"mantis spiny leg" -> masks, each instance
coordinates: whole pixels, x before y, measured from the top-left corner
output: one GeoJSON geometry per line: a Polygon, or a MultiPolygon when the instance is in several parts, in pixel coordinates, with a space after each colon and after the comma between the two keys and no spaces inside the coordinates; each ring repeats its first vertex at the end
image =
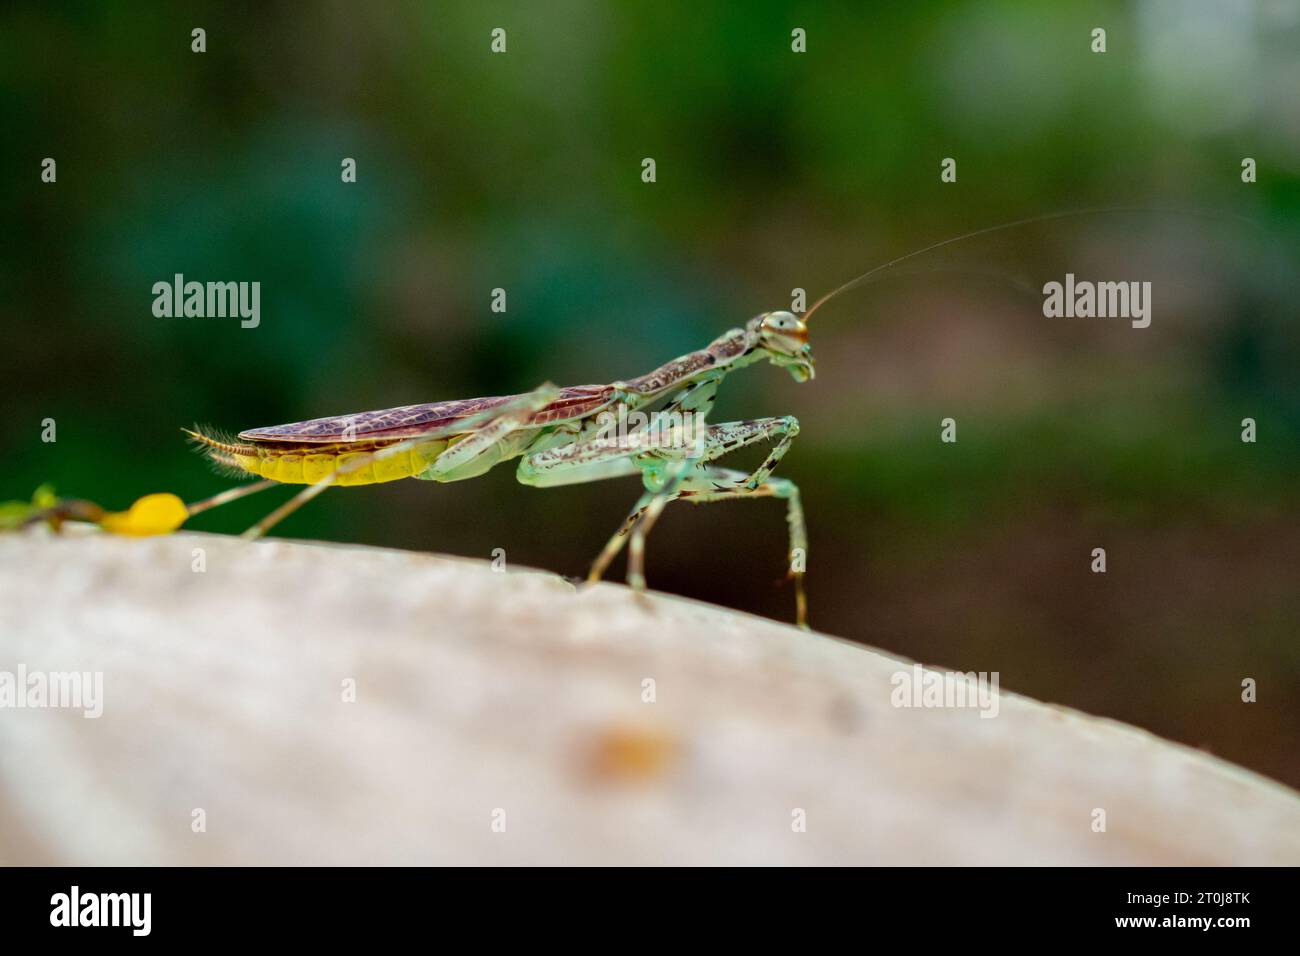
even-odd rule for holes
{"type": "MultiPolygon", "coordinates": [[[[516,475],[519,483],[535,487],[549,487],[582,483],[643,473],[647,468],[637,460],[643,456],[692,458],[685,445],[680,448],[664,443],[664,423],[672,424],[667,413],[688,411],[702,417],[711,406],[717,386],[717,379],[707,379],[683,389],[668,406],[654,415],[646,426],[627,433],[576,440],[530,452],[522,456],[516,475]]],[[[683,426],[683,431],[689,436],[692,426],[683,426]]]]}
{"type": "Polygon", "coordinates": [[[756,488],[766,480],[791,446],[800,429],[798,420],[791,415],[780,418],[769,418],[720,424],[710,427],[706,433],[704,461],[714,461],[737,449],[771,438],[776,438],[777,442],[765,461],[747,477],[746,483],[751,489],[756,488]]]}
{"type": "MultiPolygon", "coordinates": [[[[657,490],[646,491],[594,561],[588,581],[598,581],[627,541],[629,549],[627,581],[635,590],[645,589],[644,554],[645,539],[667,503],[678,498],[704,503],[747,496],[787,499],[787,520],[790,527],[790,576],[795,578],[798,619],[802,625],[806,619],[802,563],[807,551],[806,530],[798,487],[787,480],[770,478],[771,473],[789,448],[798,432],[799,424],[792,416],[736,422],[708,426],[703,439],[702,461],[713,461],[742,447],[775,438],[777,443],[765,461],[752,474],[698,465],[691,459],[681,460],[657,490]]],[[[661,463],[638,459],[640,467],[661,467],[661,463]]]]}
{"type": "MultiPolygon", "coordinates": [[[[800,430],[799,420],[788,415],[779,419],[755,419],[747,421],[733,421],[708,427],[703,435],[703,450],[700,456],[706,462],[712,462],[743,447],[776,438],[777,444],[761,465],[744,480],[750,491],[763,484],[789,449],[800,430]]],[[[688,471],[679,470],[664,483],[662,490],[641,508],[642,514],[612,539],[605,549],[614,549],[603,564],[610,562],[621,546],[621,537],[632,531],[628,547],[628,584],[637,589],[645,588],[645,539],[669,501],[676,497],[675,491],[688,471]]]]}

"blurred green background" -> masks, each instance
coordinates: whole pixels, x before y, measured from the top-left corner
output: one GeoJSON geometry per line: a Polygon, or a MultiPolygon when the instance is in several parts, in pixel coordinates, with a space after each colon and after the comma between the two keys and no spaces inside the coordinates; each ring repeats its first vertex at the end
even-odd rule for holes
{"type": "MultiPolygon", "coordinates": [[[[854,4],[704,3],[208,4],[166,10],[138,4],[10,5],[0,17],[5,176],[2,498],[26,497],[39,482],[116,508],[157,489],[196,499],[230,485],[187,449],[178,428],[196,422],[238,429],[387,406],[625,378],[646,371],[806,289],[811,299],[868,268],[928,243],[1022,216],[1113,204],[1214,211],[1213,216],[1122,213],[1057,220],[949,246],[831,304],[812,323],[819,378],[805,386],[764,365],[728,380],[713,420],[796,414],[804,430],[780,471],[802,485],[809,517],[811,617],[816,628],[944,667],[1000,671],[1003,688],[1122,719],[1300,785],[1300,514],[1300,358],[1295,273],[1300,242],[1300,3],[1231,2],[854,4]],[[1083,278],[1153,282],[1153,325],[1138,331],[1122,320],[1043,318],[1041,286],[1070,271],[1083,278]],[[261,327],[243,330],[235,319],[155,319],[150,287],[180,271],[191,279],[261,281],[261,327]],[[941,418],[958,420],[957,444],[939,443],[941,418]],[[1107,548],[1109,573],[1089,572],[1092,548],[1107,548]],[[957,159],[958,182],[940,183],[941,158],[957,159]],[[57,185],[38,180],[45,156],[57,159],[57,185]],[[507,29],[508,53],[489,51],[492,28],[507,29]],[[1245,677],[1259,681],[1259,703],[1239,701],[1245,677]],[[340,182],[342,158],[357,159],[358,182],[340,182]],[[1258,443],[1239,440],[1245,416],[1258,420],[1258,443]],[[1090,31],[1107,29],[1107,53],[1090,52],[1090,31]],[[508,312],[489,311],[494,287],[507,289],[508,312]],[[207,30],[207,53],[190,52],[192,28],[207,30]],[[1258,183],[1240,181],[1245,156],[1257,159],[1258,183]],[[807,30],[807,54],[790,51],[793,28],[807,30]],[[657,160],[657,183],[641,182],[642,158],[657,160]],[[42,419],[57,420],[57,443],[41,443],[42,419]]],[[[639,493],[635,480],[546,491],[518,487],[509,468],[449,487],[413,482],[332,492],[280,526],[279,534],[489,557],[579,576],[639,493]]],[[[762,502],[667,510],[647,549],[651,587],[789,620],[782,507],[762,502]]],[[[196,529],[238,532],[272,506],[269,493],[195,519],[196,529]]]]}

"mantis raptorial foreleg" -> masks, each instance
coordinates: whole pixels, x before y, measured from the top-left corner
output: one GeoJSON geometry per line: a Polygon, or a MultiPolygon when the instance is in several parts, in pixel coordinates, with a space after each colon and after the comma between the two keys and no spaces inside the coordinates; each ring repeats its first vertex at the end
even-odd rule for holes
{"type": "Polygon", "coordinates": [[[703,417],[712,406],[718,382],[717,378],[702,380],[680,391],[667,406],[649,419],[645,427],[612,436],[573,440],[534,451],[522,457],[516,473],[519,483],[535,487],[549,487],[583,483],[643,473],[646,469],[636,458],[651,453],[664,457],[690,458],[693,453],[689,444],[675,447],[668,443],[674,438],[691,437],[693,431],[703,431],[703,417]],[[674,435],[666,426],[674,421],[672,414],[691,412],[697,418],[680,424],[681,432],[674,435]]]}
{"type": "Polygon", "coordinates": [[[777,442],[765,461],[747,477],[746,483],[752,490],[765,481],[789,449],[799,433],[799,421],[791,415],[779,418],[767,418],[721,424],[709,427],[706,433],[704,461],[714,461],[735,450],[763,441],[775,438],[777,442]]]}
{"type": "MultiPolygon", "coordinates": [[[[765,481],[789,448],[799,430],[798,420],[789,416],[781,418],[768,418],[720,424],[706,427],[699,459],[703,461],[715,461],[727,454],[753,444],[775,438],[777,443],[768,457],[754,472],[745,477],[744,484],[753,490],[765,481]]],[[[643,551],[644,538],[683,479],[690,476],[690,472],[681,472],[669,478],[659,492],[645,495],[610,541],[593,566],[590,580],[597,579],[622,547],[622,542],[629,532],[633,532],[634,547],[643,551]]]]}
{"type": "MultiPolygon", "coordinates": [[[[712,461],[740,448],[776,437],[778,442],[766,460],[744,482],[744,487],[752,492],[763,484],[789,448],[799,429],[797,420],[789,416],[782,418],[773,418],[736,422],[710,426],[704,433],[700,458],[705,461],[712,461]]],[[[649,502],[639,520],[630,527],[627,581],[634,590],[643,590],[645,586],[644,569],[644,542],[668,503],[678,497],[678,490],[692,472],[689,463],[677,463],[662,488],[649,502]]]]}
{"type": "Polygon", "coordinates": [[[519,468],[519,479],[523,484],[542,485],[572,484],[639,472],[655,475],[654,487],[644,493],[592,563],[588,581],[598,581],[630,537],[628,560],[628,584],[637,589],[645,588],[645,539],[667,503],[681,497],[697,503],[749,496],[787,498],[790,529],[790,574],[794,575],[803,620],[802,558],[807,554],[807,539],[799,490],[791,481],[771,480],[771,473],[790,448],[801,426],[797,419],[787,418],[758,419],[707,426],[698,445],[679,450],[647,449],[641,434],[570,444],[525,457],[519,468]],[[750,474],[702,466],[746,446],[773,440],[777,443],[763,463],[750,474]]]}

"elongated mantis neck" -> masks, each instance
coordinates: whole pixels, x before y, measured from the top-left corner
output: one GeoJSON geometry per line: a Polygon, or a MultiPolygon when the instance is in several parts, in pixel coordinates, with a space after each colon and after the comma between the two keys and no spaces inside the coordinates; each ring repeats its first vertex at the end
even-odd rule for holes
{"type": "Polygon", "coordinates": [[[745,329],[735,328],[718,337],[705,348],[690,352],[671,361],[642,376],[618,384],[629,393],[650,401],[669,391],[686,386],[706,376],[715,375],[720,378],[731,371],[748,365],[764,357],[763,351],[757,348],[753,334],[745,329]]]}

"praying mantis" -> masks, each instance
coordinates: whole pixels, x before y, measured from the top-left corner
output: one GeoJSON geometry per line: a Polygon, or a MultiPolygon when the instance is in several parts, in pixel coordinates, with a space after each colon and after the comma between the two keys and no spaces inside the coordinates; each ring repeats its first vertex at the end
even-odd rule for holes
{"type": "Polygon", "coordinates": [[[515,477],[525,486],[550,487],[639,475],[645,491],[594,562],[587,580],[598,581],[626,542],[629,551],[627,581],[636,592],[645,591],[644,552],[646,538],[667,503],[680,499],[698,504],[749,497],[771,497],[786,501],[798,623],[807,625],[802,563],[807,547],[805,522],[797,485],[771,475],[800,430],[794,416],[772,417],[717,424],[706,423],[718,388],[729,373],[764,359],[788,370],[798,382],[814,378],[814,361],[805,321],[785,311],[764,313],[695,350],[636,378],[605,384],[561,388],[547,382],[524,394],[416,405],[249,430],[230,442],[196,431],[186,431],[217,464],[264,479],[187,507],[185,517],[277,484],[301,484],[307,487],[243,533],[254,540],[329,487],[380,483],[409,477],[447,483],[478,477],[499,464],[519,458],[515,477]],[[714,462],[731,452],[761,442],[774,446],[761,466],[748,473],[717,467],[714,462]],[[649,415],[631,416],[662,400],[667,404],[649,415]]]}
{"type": "Polygon", "coordinates": [[[502,463],[518,459],[517,481],[541,489],[639,475],[644,491],[593,562],[587,581],[598,581],[626,544],[628,585],[637,593],[645,592],[645,541],[667,505],[677,500],[696,504],[772,497],[787,504],[789,576],[794,581],[797,625],[807,628],[807,601],[804,585],[808,540],[799,487],[790,479],[772,475],[799,433],[799,420],[790,415],[709,424],[717,391],[729,374],[764,360],[805,383],[815,377],[807,320],[826,302],[906,260],[979,235],[1066,216],[1141,210],[1133,206],[1047,214],[976,230],[897,257],[836,288],[816,302],[802,317],[788,311],[764,312],[710,342],[639,377],[600,385],[559,387],[547,382],[527,393],[414,405],[247,430],[230,440],[198,430],[184,430],[214,463],[240,476],[262,478],[187,506],[171,494],[145,495],[126,512],[111,513],[85,500],[48,501],[30,509],[24,523],[89,520],[112,532],[134,535],[170,533],[196,514],[282,483],[306,487],[243,533],[254,540],[330,487],[372,484],[410,478],[449,483],[478,477],[502,463]],[[749,445],[771,448],[761,465],[749,472],[720,467],[718,460],[749,445]]]}

